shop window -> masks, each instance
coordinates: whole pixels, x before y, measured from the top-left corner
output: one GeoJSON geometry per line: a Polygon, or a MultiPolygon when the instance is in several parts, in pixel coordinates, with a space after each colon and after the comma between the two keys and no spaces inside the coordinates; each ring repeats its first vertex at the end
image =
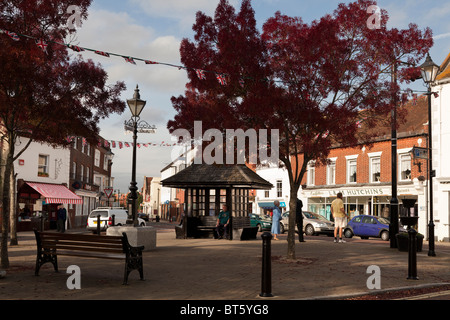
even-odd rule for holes
{"type": "Polygon", "coordinates": [[[400,180],[402,181],[411,180],[411,158],[410,154],[400,154],[399,156],[400,174],[400,180]]]}
{"type": "Polygon", "coordinates": [[[335,183],[336,164],[336,161],[331,159],[327,166],[327,185],[334,185],[335,183]]]}
{"type": "Polygon", "coordinates": [[[307,183],[310,187],[311,186],[315,185],[315,163],[314,161],[310,161],[308,164],[307,169],[307,183]]]}
{"type": "Polygon", "coordinates": [[[94,156],[94,164],[96,167],[100,167],[100,151],[97,149],[95,149],[94,156]]]}
{"type": "Polygon", "coordinates": [[[277,196],[278,198],[282,197],[282,181],[278,180],[276,184],[277,188],[277,196]]]}
{"type": "Polygon", "coordinates": [[[381,180],[381,166],[380,157],[374,157],[370,159],[370,182],[374,183],[375,182],[380,182],[381,180]]]}
{"type": "Polygon", "coordinates": [[[356,159],[352,160],[349,160],[348,163],[348,183],[356,183],[357,181],[357,163],[356,159]]]}
{"type": "Polygon", "coordinates": [[[48,177],[49,175],[49,166],[48,168],[49,162],[49,156],[47,155],[39,155],[38,166],[38,176],[44,177],[48,177]]]}

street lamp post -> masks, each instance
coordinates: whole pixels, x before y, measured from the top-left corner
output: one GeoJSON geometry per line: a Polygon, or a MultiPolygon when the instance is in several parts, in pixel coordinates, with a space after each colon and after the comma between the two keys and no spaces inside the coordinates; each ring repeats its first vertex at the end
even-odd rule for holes
{"type": "Polygon", "coordinates": [[[428,166],[429,188],[429,202],[430,218],[428,228],[429,226],[429,247],[428,256],[436,256],[435,251],[434,227],[433,206],[433,178],[435,175],[432,165],[432,126],[431,93],[431,85],[435,80],[440,68],[433,62],[429,54],[428,54],[425,62],[420,66],[423,80],[427,86],[428,106],[428,166]]]}
{"type": "Polygon", "coordinates": [[[146,103],[146,101],[140,99],[140,95],[138,85],[136,87],[133,98],[126,101],[132,114],[132,117],[128,125],[132,124],[133,130],[133,145],[132,168],[132,180],[129,188],[130,192],[131,210],[131,220],[129,216],[126,224],[131,224],[136,227],[138,224],[136,203],[138,198],[137,194],[136,169],[136,153],[137,137],[139,117],[146,103]]]}
{"type": "MultiPolygon", "coordinates": [[[[390,203],[390,224],[389,228],[390,248],[397,248],[397,244],[395,235],[397,234],[399,229],[399,225],[398,221],[399,217],[398,211],[399,203],[397,196],[397,127],[397,102],[396,93],[393,96],[393,106],[391,124],[391,171],[392,189],[392,193],[390,203]]],[[[392,76],[392,81],[395,85],[397,82],[397,62],[393,63],[392,76]]]]}

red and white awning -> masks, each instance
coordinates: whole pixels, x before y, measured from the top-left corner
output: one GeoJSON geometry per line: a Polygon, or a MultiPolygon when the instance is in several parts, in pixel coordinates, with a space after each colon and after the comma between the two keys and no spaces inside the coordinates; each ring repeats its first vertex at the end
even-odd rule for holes
{"type": "Polygon", "coordinates": [[[27,184],[39,193],[46,199],[46,203],[53,204],[82,204],[83,202],[82,198],[77,195],[71,191],[64,185],[52,184],[41,183],[27,182],[27,184]]]}

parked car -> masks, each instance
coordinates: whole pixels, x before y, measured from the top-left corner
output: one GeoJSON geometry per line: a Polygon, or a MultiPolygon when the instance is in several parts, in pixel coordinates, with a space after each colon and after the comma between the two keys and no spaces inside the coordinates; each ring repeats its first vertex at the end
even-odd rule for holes
{"type": "MultiPolygon", "coordinates": [[[[112,226],[113,219],[112,217],[114,214],[114,222],[115,226],[125,225],[128,217],[128,211],[122,208],[100,207],[91,212],[87,220],[87,230],[91,231],[96,234],[97,228],[98,215],[100,215],[100,230],[103,231],[112,226]]],[[[146,224],[144,220],[138,217],[138,222],[139,226],[145,226],[146,224]]]]}
{"type": "Polygon", "coordinates": [[[350,238],[354,236],[358,236],[362,239],[367,239],[370,237],[377,237],[388,242],[389,238],[389,220],[385,218],[375,216],[365,215],[358,215],[351,219],[351,220],[344,229],[344,235],[346,238],[350,238]]]}
{"type": "MultiPolygon", "coordinates": [[[[303,232],[307,235],[311,235],[326,234],[332,236],[334,232],[334,223],[319,214],[314,213],[309,211],[303,211],[303,232]]],[[[282,234],[288,229],[289,217],[289,212],[282,213],[282,219],[280,223],[280,227],[282,234]]]]}
{"type": "Polygon", "coordinates": [[[139,213],[138,214],[138,218],[140,218],[144,220],[145,221],[149,221],[149,215],[141,212],[139,213]]]}
{"type": "Polygon", "coordinates": [[[264,216],[262,216],[251,213],[250,215],[249,213],[251,227],[258,227],[258,231],[260,232],[266,230],[271,230],[272,223],[271,219],[264,216]]]}

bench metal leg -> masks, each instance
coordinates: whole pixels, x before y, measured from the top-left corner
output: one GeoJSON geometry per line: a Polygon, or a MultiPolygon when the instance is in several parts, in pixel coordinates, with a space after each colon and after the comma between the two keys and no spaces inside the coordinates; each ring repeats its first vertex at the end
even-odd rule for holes
{"type": "Polygon", "coordinates": [[[39,275],[39,271],[42,265],[49,262],[52,263],[54,268],[55,272],[58,272],[58,266],[57,259],[57,255],[52,254],[44,252],[38,252],[37,258],[36,259],[35,276],[37,276],[39,275]]]}
{"type": "Polygon", "coordinates": [[[146,280],[144,279],[143,268],[143,263],[142,256],[137,256],[133,257],[128,257],[126,260],[125,265],[124,276],[124,280],[123,284],[126,285],[128,284],[128,277],[130,273],[134,270],[138,270],[140,275],[140,280],[146,280]]]}

